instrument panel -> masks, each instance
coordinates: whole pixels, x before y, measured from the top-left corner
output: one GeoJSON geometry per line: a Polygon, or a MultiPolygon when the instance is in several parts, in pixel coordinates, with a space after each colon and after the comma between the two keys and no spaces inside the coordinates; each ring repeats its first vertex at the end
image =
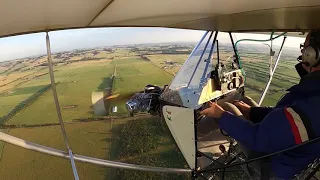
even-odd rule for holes
{"type": "Polygon", "coordinates": [[[244,80],[245,82],[243,71],[240,69],[228,72],[222,72],[220,69],[212,71],[210,79],[209,79],[204,87],[203,87],[198,103],[201,104],[214,99],[218,98],[222,96],[238,89],[244,86],[244,80]]]}

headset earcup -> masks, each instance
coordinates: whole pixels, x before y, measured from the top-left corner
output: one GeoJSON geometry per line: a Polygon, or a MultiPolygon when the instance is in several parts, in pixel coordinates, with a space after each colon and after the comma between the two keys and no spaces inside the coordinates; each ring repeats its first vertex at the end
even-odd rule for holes
{"type": "Polygon", "coordinates": [[[319,63],[319,52],[318,48],[316,48],[312,46],[309,46],[305,48],[302,56],[302,62],[307,63],[308,63],[308,66],[312,67],[318,65],[319,63]]]}

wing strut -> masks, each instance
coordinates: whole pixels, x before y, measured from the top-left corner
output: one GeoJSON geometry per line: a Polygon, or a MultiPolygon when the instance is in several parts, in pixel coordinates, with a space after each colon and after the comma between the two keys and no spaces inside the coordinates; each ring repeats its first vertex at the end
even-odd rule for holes
{"type": "Polygon", "coordinates": [[[79,179],[76,167],[73,156],[73,153],[69,145],[66,131],[64,125],[61,113],[61,109],[60,107],[56,89],[56,86],[54,78],[53,65],[52,61],[50,43],[50,39],[47,31],[46,34],[46,43],[48,59],[48,64],[50,77],[52,90],[54,98],[56,109],[63,136],[64,140],[68,150],[69,158],[71,163],[74,176],[75,180],[79,180],[79,179]]]}
{"type": "MultiPolygon", "coordinates": [[[[260,99],[258,105],[259,103],[259,107],[261,105],[269,88],[270,85],[274,74],[276,69],[282,53],[283,48],[286,38],[286,36],[284,36],[284,38],[278,54],[274,67],[272,69],[272,59],[270,62],[270,71],[269,78],[268,82],[260,99]]],[[[271,41],[272,43],[272,40],[271,41]]]]}
{"type": "MultiPolygon", "coordinates": [[[[73,158],[78,161],[97,165],[107,167],[119,168],[124,169],[135,170],[151,172],[168,173],[191,174],[192,170],[190,169],[171,168],[157,167],[138,165],[119,162],[105,160],[91,157],[75,154],[74,153],[73,158]]],[[[67,159],[70,158],[70,154],[64,151],[63,151],[48,147],[33,143],[7,134],[2,132],[0,132],[0,141],[2,141],[26,149],[38,152],[49,155],[67,159]]]]}

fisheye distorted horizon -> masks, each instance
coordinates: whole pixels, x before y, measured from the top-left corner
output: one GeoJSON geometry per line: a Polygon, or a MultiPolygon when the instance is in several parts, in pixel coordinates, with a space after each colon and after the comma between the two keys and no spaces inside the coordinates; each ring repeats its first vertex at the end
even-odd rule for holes
{"type": "MultiPolygon", "coordinates": [[[[57,31],[49,32],[52,52],[70,51],[76,49],[118,45],[153,43],[163,43],[186,42],[192,42],[197,43],[204,33],[205,31],[165,28],[91,28],[89,29],[77,29],[57,31]]],[[[29,34],[10,37],[0,39],[0,61],[10,60],[20,58],[37,55],[44,54],[46,53],[45,33],[35,33],[33,34],[29,34]]],[[[250,38],[261,39],[268,39],[270,35],[236,33],[235,35],[236,39],[250,38]]],[[[289,47],[297,48],[299,44],[303,42],[303,38],[291,37],[287,39],[286,46],[289,47]]],[[[222,42],[229,42],[229,36],[225,33],[220,33],[218,39],[222,42]]],[[[281,38],[274,41],[274,45],[280,45],[282,40],[281,38]]]]}

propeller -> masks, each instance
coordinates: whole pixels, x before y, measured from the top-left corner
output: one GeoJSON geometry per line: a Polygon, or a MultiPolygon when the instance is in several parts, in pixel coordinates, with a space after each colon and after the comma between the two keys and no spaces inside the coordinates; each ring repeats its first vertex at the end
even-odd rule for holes
{"type": "Polygon", "coordinates": [[[129,100],[132,96],[136,94],[138,92],[133,92],[129,93],[115,93],[105,98],[105,100],[117,99],[118,100],[129,100]]]}

